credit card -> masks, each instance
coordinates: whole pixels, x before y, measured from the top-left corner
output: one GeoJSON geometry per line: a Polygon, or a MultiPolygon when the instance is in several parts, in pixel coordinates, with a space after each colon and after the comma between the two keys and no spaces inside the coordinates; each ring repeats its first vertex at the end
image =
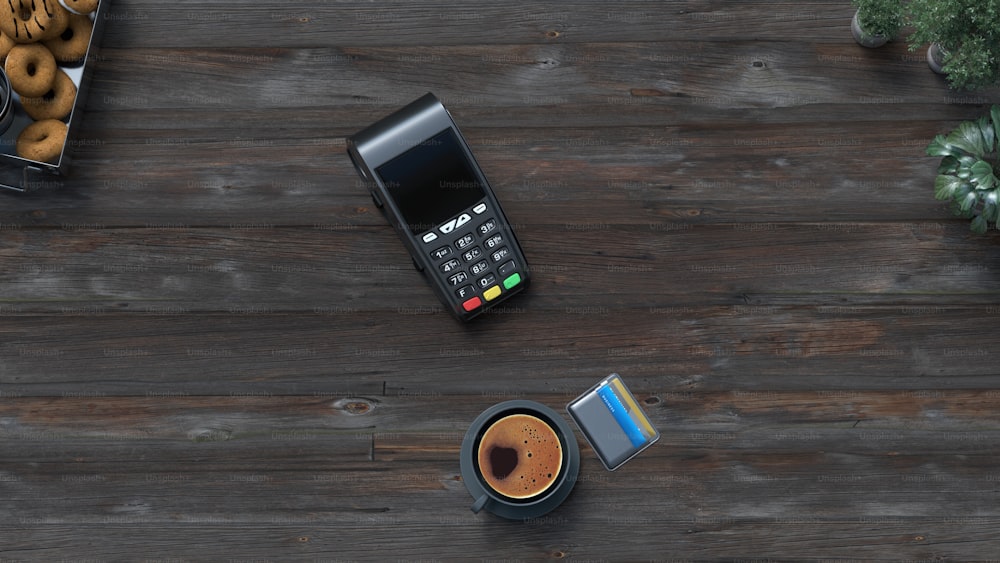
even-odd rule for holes
{"type": "Polygon", "coordinates": [[[567,405],[567,410],[607,469],[613,471],[658,440],[659,434],[624,383],[618,374],[611,374],[567,405]]]}

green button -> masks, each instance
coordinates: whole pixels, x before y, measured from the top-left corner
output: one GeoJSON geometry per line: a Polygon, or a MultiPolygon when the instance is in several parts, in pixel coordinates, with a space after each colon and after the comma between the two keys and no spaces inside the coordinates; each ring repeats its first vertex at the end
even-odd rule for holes
{"type": "Polygon", "coordinates": [[[504,288],[508,290],[515,286],[521,282],[521,276],[517,273],[515,273],[503,280],[503,284],[504,288]]]}

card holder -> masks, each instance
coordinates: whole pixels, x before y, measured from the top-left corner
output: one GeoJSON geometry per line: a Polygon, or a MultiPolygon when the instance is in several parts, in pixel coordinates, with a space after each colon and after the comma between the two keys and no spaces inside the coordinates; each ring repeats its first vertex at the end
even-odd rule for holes
{"type": "Polygon", "coordinates": [[[567,410],[605,467],[610,471],[615,470],[657,441],[660,435],[617,373],[613,373],[582,394],[567,405],[567,410]]]}

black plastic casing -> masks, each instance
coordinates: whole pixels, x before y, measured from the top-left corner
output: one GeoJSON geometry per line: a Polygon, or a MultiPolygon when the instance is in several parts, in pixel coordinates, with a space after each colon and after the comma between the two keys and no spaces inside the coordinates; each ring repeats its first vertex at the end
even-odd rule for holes
{"type": "MultiPolygon", "coordinates": [[[[460,320],[468,321],[525,289],[531,281],[528,264],[509,222],[463,136],[448,111],[433,94],[429,93],[345,140],[347,151],[359,175],[368,183],[373,200],[393,226],[412,258],[415,266],[424,276],[448,311],[460,320]],[[433,139],[448,129],[454,133],[461,155],[482,188],[482,198],[466,209],[482,208],[485,203],[486,211],[479,215],[470,211],[457,214],[437,225],[430,226],[415,233],[407,223],[398,203],[377,170],[412,149],[433,139]],[[488,219],[495,219],[495,231],[489,231],[489,239],[498,234],[502,239],[502,247],[486,248],[486,239],[479,239],[469,248],[478,247],[484,252],[479,259],[463,261],[464,247],[459,248],[459,240],[471,233],[478,236],[479,227],[488,219]],[[508,289],[499,276],[501,265],[508,265],[514,262],[520,281],[508,289]],[[469,293],[459,297],[455,292],[472,284],[482,304],[469,311],[462,305],[470,299],[469,293]],[[465,272],[469,280],[456,284],[448,281],[459,271],[465,272]],[[431,253],[449,246],[449,257],[442,259],[436,258],[431,253]],[[459,260],[458,270],[441,271],[445,262],[459,260]],[[491,260],[494,250],[506,250],[507,256],[500,261],[491,260]],[[499,295],[488,299],[483,295],[494,286],[500,289],[499,295]],[[474,273],[471,268],[485,261],[488,265],[485,271],[474,273]],[[436,237],[432,242],[424,242],[430,232],[436,237]],[[479,283],[489,281],[491,274],[497,283],[479,283]]],[[[432,170],[420,170],[425,174],[433,174],[432,170]]]]}

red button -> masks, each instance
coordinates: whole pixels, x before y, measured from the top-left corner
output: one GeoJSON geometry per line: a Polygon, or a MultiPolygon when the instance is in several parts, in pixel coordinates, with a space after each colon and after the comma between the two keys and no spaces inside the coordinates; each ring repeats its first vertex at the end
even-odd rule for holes
{"type": "Polygon", "coordinates": [[[470,312],[475,309],[479,307],[482,303],[479,297],[474,297],[465,301],[462,305],[465,311],[470,312]]]}

